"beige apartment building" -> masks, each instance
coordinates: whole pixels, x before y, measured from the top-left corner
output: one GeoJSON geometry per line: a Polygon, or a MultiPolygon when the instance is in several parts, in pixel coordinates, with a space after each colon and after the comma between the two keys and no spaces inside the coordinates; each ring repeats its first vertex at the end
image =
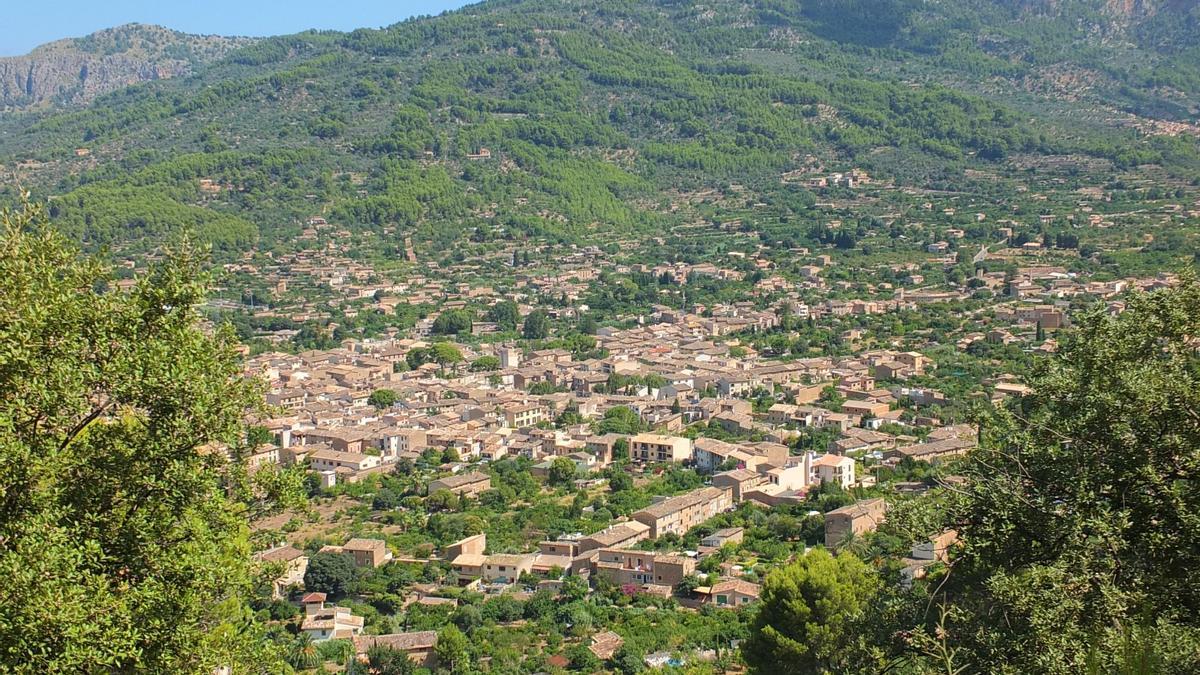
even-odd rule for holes
{"type": "Polygon", "coordinates": [[[357,566],[374,568],[384,564],[392,558],[392,554],[388,550],[385,541],[377,539],[357,538],[352,538],[342,546],[343,552],[350,553],[354,558],[357,566]]]}
{"type": "Polygon", "coordinates": [[[595,564],[595,573],[618,585],[634,584],[641,585],[654,585],[674,587],[695,570],[695,561],[691,558],[675,555],[664,555],[651,552],[622,549],[600,549],[595,564]]]}
{"type": "Polygon", "coordinates": [[[384,564],[391,560],[393,556],[387,548],[385,541],[377,539],[353,538],[341,546],[326,545],[321,548],[319,552],[328,553],[341,553],[350,554],[354,559],[355,565],[359,567],[369,567],[374,568],[384,564]]]}
{"type": "Polygon", "coordinates": [[[632,437],[630,444],[630,455],[633,460],[644,462],[683,462],[691,459],[693,452],[692,439],[647,433],[641,433],[632,437]]]}
{"type": "Polygon", "coordinates": [[[704,487],[682,495],[666,499],[632,514],[633,519],[650,527],[650,538],[656,538],[668,532],[681,535],[712,517],[733,507],[732,491],[728,488],[704,487]]]}
{"type": "Polygon", "coordinates": [[[357,472],[376,467],[380,465],[380,458],[375,455],[369,455],[357,452],[345,452],[328,449],[321,449],[308,455],[311,468],[316,471],[335,471],[339,469],[346,469],[352,472],[357,472]]]}
{"type": "Polygon", "coordinates": [[[813,461],[812,467],[820,483],[831,483],[839,485],[842,489],[848,489],[856,483],[855,460],[849,457],[832,454],[827,454],[813,461]]]}
{"type": "Polygon", "coordinates": [[[767,477],[754,471],[743,469],[736,469],[716,474],[712,478],[712,486],[729,490],[735,503],[739,503],[744,499],[744,495],[751,490],[767,482],[767,477]]]}
{"type": "Polygon", "coordinates": [[[640,541],[650,537],[650,528],[645,524],[636,520],[614,525],[579,540],[577,554],[603,548],[618,548],[631,546],[640,541]]]}
{"type": "Polygon", "coordinates": [[[882,498],[875,498],[861,501],[829,512],[825,514],[825,546],[831,547],[842,543],[846,538],[852,534],[856,536],[868,532],[874,531],[885,518],[887,506],[886,501],[882,498]]]}
{"type": "Polygon", "coordinates": [[[522,574],[530,573],[535,559],[534,554],[494,554],[486,557],[482,571],[483,580],[490,582],[509,583],[516,582],[522,574]]]}
{"type": "Polygon", "coordinates": [[[512,406],[504,410],[505,426],[512,429],[522,429],[535,426],[548,418],[547,410],[543,405],[535,403],[530,403],[512,406]]]}

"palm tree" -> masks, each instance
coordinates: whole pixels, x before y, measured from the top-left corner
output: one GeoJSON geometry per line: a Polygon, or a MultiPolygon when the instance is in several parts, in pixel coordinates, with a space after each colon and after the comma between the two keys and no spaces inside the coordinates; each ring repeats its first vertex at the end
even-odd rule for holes
{"type": "Polygon", "coordinates": [[[309,633],[300,633],[290,646],[286,658],[289,664],[297,670],[309,670],[314,669],[321,665],[322,659],[315,643],[309,633]]]}
{"type": "Polygon", "coordinates": [[[834,546],[834,552],[848,551],[861,559],[866,560],[871,550],[870,543],[866,538],[859,536],[852,532],[848,532],[844,538],[834,546]]]}

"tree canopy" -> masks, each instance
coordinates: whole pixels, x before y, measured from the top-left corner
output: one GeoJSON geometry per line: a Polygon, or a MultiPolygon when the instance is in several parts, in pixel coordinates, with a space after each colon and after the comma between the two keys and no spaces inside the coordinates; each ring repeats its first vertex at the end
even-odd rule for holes
{"type": "Polygon", "coordinates": [[[635,434],[642,430],[643,424],[637,413],[627,406],[614,406],[606,411],[598,426],[600,434],[612,433],[630,435],[635,434]]]}
{"type": "Polygon", "coordinates": [[[312,555],[307,566],[304,577],[305,590],[323,592],[335,596],[342,596],[352,591],[358,576],[354,558],[350,553],[319,552],[312,555]]]}
{"type": "Polygon", "coordinates": [[[384,388],[373,391],[368,398],[368,403],[378,409],[385,409],[390,407],[396,403],[398,399],[398,395],[394,390],[384,388]]]}
{"type": "Polygon", "coordinates": [[[447,310],[439,315],[434,321],[432,330],[435,334],[446,335],[469,334],[472,328],[473,319],[470,313],[464,310],[447,310]]]}
{"type": "Polygon", "coordinates": [[[519,319],[519,307],[514,301],[508,300],[503,300],[489,308],[487,316],[489,321],[496,323],[499,329],[506,331],[516,331],[519,319]]]}
{"type": "Polygon", "coordinates": [[[754,673],[809,673],[844,672],[851,659],[852,651],[849,647],[856,641],[869,602],[879,585],[879,580],[869,566],[848,552],[833,556],[823,549],[815,549],[795,562],[768,575],[762,589],[761,605],[752,625],[752,635],[743,648],[743,656],[754,673]]]}
{"type": "Polygon", "coordinates": [[[1135,296],[1119,316],[1096,311],[1081,317],[1054,357],[1040,363],[1031,380],[1032,392],[1014,403],[982,415],[983,442],[964,468],[969,487],[952,492],[942,507],[945,517],[937,526],[957,528],[963,543],[937,599],[950,607],[949,628],[963,660],[975,665],[1004,663],[1020,671],[1073,672],[1095,660],[1108,669],[1134,633],[1171,664],[1171,672],[1194,672],[1200,665],[1200,493],[1200,284],[1188,276],[1178,288],[1135,296]]]}
{"type": "Polygon", "coordinates": [[[234,341],[228,331],[204,332],[196,324],[206,285],[202,255],[186,243],[172,251],[127,294],[114,289],[108,269],[98,261],[80,256],[58,235],[44,228],[41,208],[29,205],[0,215],[0,551],[0,601],[0,670],[156,672],[212,672],[221,665],[250,664],[262,671],[277,670],[281,660],[244,606],[253,581],[246,519],[300,484],[270,470],[250,481],[240,461],[246,454],[244,412],[261,404],[257,390],[242,377],[234,341]]]}
{"type": "Polygon", "coordinates": [[[546,338],[549,334],[549,321],[547,313],[543,310],[535,310],[526,316],[523,326],[523,337],[534,340],[546,338]]]}

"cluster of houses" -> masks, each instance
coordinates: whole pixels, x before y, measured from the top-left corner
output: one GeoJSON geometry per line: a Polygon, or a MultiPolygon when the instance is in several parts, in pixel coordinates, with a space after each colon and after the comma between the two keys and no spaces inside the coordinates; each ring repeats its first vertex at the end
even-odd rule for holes
{"type": "MultiPolygon", "coordinates": [[[[608,356],[578,360],[566,349],[521,350],[504,344],[473,348],[458,345],[465,362],[454,365],[428,363],[411,370],[397,366],[413,350],[429,347],[426,341],[412,338],[349,342],[338,348],[294,354],[266,353],[248,360],[248,372],[268,384],[267,402],[277,411],[273,418],[257,421],[269,429],[274,440],[256,451],[252,463],[303,463],[320,474],[327,485],[381,471],[405,457],[414,459],[427,449],[454,450],[463,460],[525,456],[539,463],[567,455],[584,470],[601,469],[610,462],[620,437],[594,434],[589,423],[617,406],[634,410],[643,426],[657,431],[626,438],[632,459],[645,462],[687,462],[709,472],[727,463],[750,469],[769,464],[777,473],[786,471],[786,446],[801,427],[833,429],[846,437],[828,450],[836,455],[871,446],[917,444],[913,438],[893,437],[860,444],[862,432],[888,424],[937,426],[937,419],[907,419],[899,403],[910,396],[905,386],[878,387],[877,381],[900,383],[928,372],[934,365],[918,351],[869,350],[851,357],[816,357],[783,362],[763,359],[749,349],[735,356],[734,346],[713,339],[727,332],[771,324],[764,313],[733,308],[710,317],[666,313],[655,323],[624,330],[601,329],[596,342],[608,356]],[[703,439],[695,443],[674,435],[698,420],[718,425],[735,437],[762,439],[724,444],[703,439]],[[765,391],[780,401],[761,414],[744,398],[765,391]],[[395,402],[381,409],[369,403],[372,393],[381,389],[393,391],[395,402]],[[463,365],[486,356],[494,357],[500,367],[483,373],[463,365]],[[834,409],[820,406],[819,400],[830,390],[844,400],[834,409]],[[547,429],[567,411],[583,423],[547,429]]],[[[816,467],[823,472],[826,460],[817,460],[816,467]]]]}
{"type": "MultiPolygon", "coordinates": [[[[523,349],[509,344],[457,345],[463,361],[408,366],[408,354],[433,345],[420,337],[348,341],[335,348],[291,354],[270,351],[247,360],[247,373],[265,382],[273,415],[253,422],[269,430],[271,441],[254,450],[252,465],[300,464],[319,475],[324,487],[358,480],[436,451],[450,470],[427,484],[428,494],[443,492],[470,499],[492,488],[483,463],[516,456],[530,458],[534,475],[549,475],[558,458],[570,458],[584,483],[625,453],[635,472],[666,463],[692,467],[709,478],[702,488],[663,498],[600,530],[538,542],[533,550],[490,552],[483,533],[455,542],[434,555],[452,569],[451,583],[488,592],[518,592],[529,584],[553,589],[570,575],[640,593],[672,595],[708,555],[742,538],[741,528],[726,528],[705,537],[695,551],[646,550],[639,542],[681,535],[746,501],[769,507],[805,503],[816,486],[833,484],[845,489],[873,486],[874,477],[860,473],[863,457],[877,466],[950,458],[966,453],[977,444],[977,431],[968,425],[946,425],[918,410],[948,403],[945,394],[922,383],[937,366],[921,352],[887,348],[784,361],[765,358],[730,336],[778,326],[779,314],[741,303],[703,308],[703,314],[662,307],[632,328],[598,330],[595,350],[583,356],[564,349],[523,349]],[[629,411],[644,431],[599,433],[596,422],[618,407],[629,411]],[[805,429],[827,430],[828,445],[795,453],[790,444],[805,429]],[[719,438],[693,437],[684,429],[698,421],[725,431],[719,438]],[[383,404],[372,404],[372,393],[390,391],[383,404]],[[491,356],[488,369],[469,366],[491,356]]],[[[391,646],[427,666],[433,662],[436,632],[364,636],[362,617],[328,603],[321,593],[307,593],[301,630],[318,640],[351,639],[361,654],[374,645],[391,646]]],[[[874,530],[887,516],[887,502],[869,498],[825,514],[825,544],[834,548],[874,530]]],[[[725,566],[683,601],[737,608],[756,602],[760,588],[725,566]]],[[[1062,305],[1039,296],[1040,303],[1001,306],[996,316],[1014,325],[1056,330],[1067,321],[1062,305]]],[[[308,560],[302,551],[285,544],[257,554],[262,563],[277,565],[276,598],[302,584],[308,560]]],[[[902,571],[909,582],[945,556],[957,537],[949,532],[914,545],[902,571]]],[[[382,540],[357,538],[321,550],[348,554],[361,567],[387,565],[394,557],[382,540]]],[[[828,301],[819,305],[793,304],[788,311],[807,316],[873,314],[893,308],[863,301],[828,301]]],[[[1022,394],[1028,390],[1009,377],[989,382],[995,398],[1022,394]]],[[[727,271],[674,266],[660,270],[680,283],[697,274],[723,274],[727,271]]],[[[593,638],[592,653],[610,655],[621,645],[619,636],[601,633],[593,638]]],[[[415,589],[407,601],[429,604],[453,603],[435,588],[415,589]]],[[[916,484],[896,489],[918,491],[928,486],[916,484]]],[[[575,285],[578,276],[553,280],[575,285]]],[[[894,302],[918,302],[902,295],[894,302]]]]}

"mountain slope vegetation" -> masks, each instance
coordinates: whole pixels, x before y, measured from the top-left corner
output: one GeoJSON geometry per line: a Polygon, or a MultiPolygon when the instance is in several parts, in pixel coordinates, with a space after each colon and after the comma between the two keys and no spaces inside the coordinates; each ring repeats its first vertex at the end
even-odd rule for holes
{"type": "Polygon", "coordinates": [[[1143,113],[1186,122],[1197,114],[1196,39],[1173,28],[1195,20],[1195,10],[1167,3],[1140,3],[1138,12],[1114,14],[1109,3],[1080,1],[1064,3],[766,0],[750,4],[523,0],[485,3],[436,17],[413,19],[379,31],[310,32],[267,39],[241,48],[187,77],[141,84],[102,97],[85,109],[8,116],[0,122],[0,155],[12,163],[16,182],[50,198],[53,220],[86,245],[148,250],[182,223],[227,253],[253,245],[287,248],[315,213],[352,230],[379,234],[386,255],[410,235],[421,249],[446,250],[449,243],[524,238],[579,242],[634,237],[704,215],[686,204],[705,189],[736,182],[783,223],[805,221],[813,196],[779,176],[809,166],[860,166],[899,185],[958,182],[968,166],[1007,169],[1014,156],[1072,156],[1122,168],[1151,163],[1182,176],[1200,167],[1193,137],[1146,133],[1135,124],[1143,113]],[[1075,89],[1069,105],[1044,82],[1075,89]]]}

